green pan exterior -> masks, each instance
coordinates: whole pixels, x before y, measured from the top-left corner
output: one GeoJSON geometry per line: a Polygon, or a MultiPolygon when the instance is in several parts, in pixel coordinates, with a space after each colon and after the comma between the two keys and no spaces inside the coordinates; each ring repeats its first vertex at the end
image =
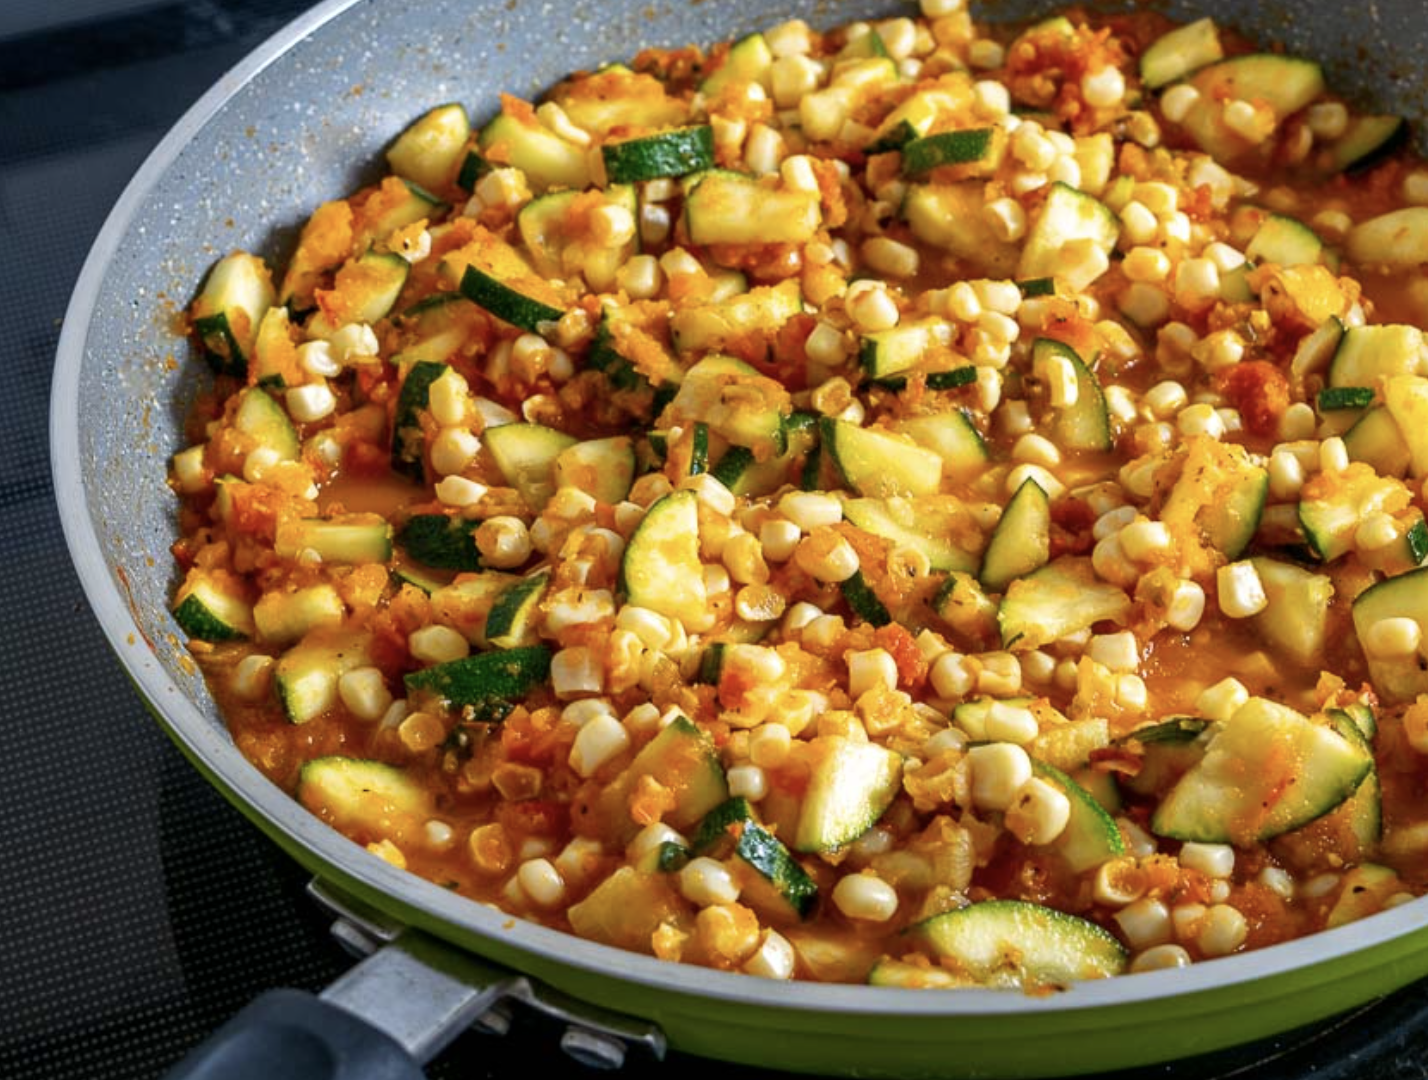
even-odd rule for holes
{"type": "MultiPolygon", "coordinates": [[[[522,0],[327,0],[286,28],[218,82],[158,146],[116,204],[77,282],[61,335],[52,392],[51,451],[58,508],[77,572],[109,642],[141,694],[184,754],[251,820],[305,867],[387,915],[569,993],[655,1022],[677,1049],[717,1059],[829,1075],[1023,1078],[1094,1073],[1205,1052],[1306,1024],[1393,990],[1428,973],[1428,900],[1420,900],[1315,938],[1171,971],[1085,984],[1053,997],[780,983],[654,961],[503,916],[386,865],[320,823],[260,775],[236,750],[167,610],[177,573],[163,554],[177,534],[177,505],[166,483],[167,462],[184,444],[183,419],[207,378],[171,325],[162,297],[181,307],[217,253],[243,248],[281,264],[301,223],[318,203],[373,179],[385,148],[420,111],[457,95],[479,123],[493,115],[498,90],[533,95],[572,70],[630,57],[641,47],[733,38],[796,16],[826,26],[858,17],[909,13],[911,4],[872,0],[649,4],[647,0],[582,0],[559,7],[559,26],[550,26],[550,6],[522,0]]],[[[1423,120],[1428,82],[1399,83],[1394,73],[1420,71],[1428,35],[1420,0],[1380,0],[1349,36],[1332,1],[1169,0],[1163,7],[1182,18],[1205,14],[1324,62],[1330,83],[1352,97],[1423,120]]],[[[1044,0],[1001,0],[977,10],[978,17],[1018,19],[1047,14],[1055,5],[1044,0]]]]}

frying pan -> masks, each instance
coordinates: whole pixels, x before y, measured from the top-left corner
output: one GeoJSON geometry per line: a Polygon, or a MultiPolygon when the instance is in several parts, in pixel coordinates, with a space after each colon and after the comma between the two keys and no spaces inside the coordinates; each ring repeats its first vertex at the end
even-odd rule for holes
{"type": "MultiPolygon", "coordinates": [[[[54,481],[66,538],[86,593],[114,651],[159,722],[195,767],[264,832],[318,877],[407,931],[318,1000],[282,998],[257,1009],[283,1031],[269,1061],[306,1061],[304,1076],[340,1075],[338,1064],[385,1062],[366,1075],[418,1076],[417,1065],[501,993],[548,993],[599,1004],[652,1044],[736,1062],[827,1074],[1016,1077],[1094,1073],[1200,1053],[1280,1032],[1350,1008],[1428,974],[1428,898],[1310,938],[1178,970],[1086,983],[1054,996],[781,983],[654,961],[513,919],[387,865],[319,822],[247,763],[233,744],[167,610],[176,575],[167,551],[176,534],[176,503],[165,483],[168,458],[183,445],[183,419],[205,379],[175,323],[209,264],[236,247],[281,263],[311,208],[377,177],[382,149],[410,120],[434,103],[460,99],[479,121],[493,114],[498,90],[532,97],[571,70],[630,56],[640,47],[726,39],[797,15],[821,25],[909,10],[876,0],[705,2],[590,0],[573,6],[520,0],[329,0],[288,26],[227,75],[183,117],[137,173],[103,227],[77,282],[59,344],[50,417],[54,481]],[[354,1026],[335,1035],[333,1025],[360,1012],[381,1030],[354,1026]]],[[[1331,86],[1422,121],[1428,109],[1417,61],[1428,48],[1428,27],[1420,0],[1383,0],[1346,9],[1334,3],[1205,1],[1166,6],[1181,18],[1203,14],[1324,62],[1331,86]]],[[[979,18],[1019,19],[1047,12],[1048,0],[1004,0],[976,11],[979,18]]],[[[249,1044],[227,1033],[230,1060],[249,1044]]]]}

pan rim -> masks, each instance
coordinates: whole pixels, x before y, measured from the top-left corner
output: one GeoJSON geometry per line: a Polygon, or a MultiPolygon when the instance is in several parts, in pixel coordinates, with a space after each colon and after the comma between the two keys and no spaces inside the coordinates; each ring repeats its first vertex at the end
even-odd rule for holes
{"type": "Polygon", "coordinates": [[[89,513],[80,441],[79,384],[103,281],[138,212],[183,151],[230,100],[245,92],[257,75],[364,0],[327,0],[270,36],[190,107],[149,154],[109,213],[84,262],[65,313],[52,381],[49,436],[53,485],[64,537],[87,599],[105,635],[136,687],[187,755],[201,761],[227,796],[247,807],[288,840],[367,887],[442,924],[596,976],[611,977],[652,990],[783,1011],[864,1016],[1009,1018],[1135,1009],[1248,987],[1304,979],[1360,954],[1370,957],[1421,930],[1428,915],[1428,896],[1349,925],[1249,953],[1198,963],[1188,968],[1078,984],[1066,993],[1041,998],[984,990],[964,990],[954,996],[849,984],[783,983],[655,960],[504,915],[394,868],[328,828],[264,778],[192,704],[144,643],[143,633],[104,560],[102,543],[89,513]]]}

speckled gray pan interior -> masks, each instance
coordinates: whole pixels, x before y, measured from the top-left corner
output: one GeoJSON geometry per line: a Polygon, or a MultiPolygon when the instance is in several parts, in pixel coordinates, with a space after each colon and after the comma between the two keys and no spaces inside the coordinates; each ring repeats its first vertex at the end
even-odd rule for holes
{"type": "MultiPolygon", "coordinates": [[[[303,861],[403,918],[567,989],[660,1022],[675,1045],[703,1054],[818,1071],[868,1074],[1023,1075],[1086,1072],[1209,1049],[1316,1019],[1428,973],[1427,899],[1317,938],[1189,969],[1084,985],[1058,997],[1039,999],[980,992],[932,993],[834,986],[786,985],[657,963],[508,919],[386,866],[308,817],[237,755],[167,613],[176,504],[165,483],[167,459],[181,446],[182,418],[205,376],[174,329],[175,317],[217,256],[240,247],[280,262],[312,207],[375,176],[382,148],[412,117],[433,103],[459,99],[479,121],[492,115],[498,90],[533,96],[567,71],[633,55],[641,46],[717,40],[800,14],[819,24],[908,8],[874,3],[588,2],[570,5],[514,0],[335,0],[312,10],[218,82],[156,150],[116,206],[81,275],[63,329],[54,384],[52,439],[56,488],[68,540],[96,614],[133,681],[186,754],[263,828],[303,861]]],[[[1165,5],[1173,15],[1206,14],[1325,62],[1332,85],[1380,106],[1423,118],[1428,85],[1418,65],[1428,50],[1428,11],[1422,0],[1347,5],[1234,1],[1165,5]]],[[[1046,12],[1048,2],[983,5],[981,16],[1006,20],[1046,12]]]]}

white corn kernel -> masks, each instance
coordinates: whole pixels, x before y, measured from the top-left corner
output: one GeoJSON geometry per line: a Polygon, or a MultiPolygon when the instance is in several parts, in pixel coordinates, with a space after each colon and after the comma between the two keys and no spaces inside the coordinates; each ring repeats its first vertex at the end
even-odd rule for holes
{"type": "Polygon", "coordinates": [[[1178,124],[1183,121],[1200,97],[1199,91],[1188,83],[1180,83],[1170,87],[1161,95],[1160,102],[1161,113],[1166,119],[1178,124]]]}
{"type": "Polygon", "coordinates": [[[935,692],[942,698],[957,699],[969,692],[975,684],[975,676],[967,663],[967,658],[961,654],[953,652],[946,652],[931,665],[930,678],[935,692]]]}
{"type": "Polygon", "coordinates": [[[338,680],[338,694],[344,705],[353,716],[361,720],[372,722],[381,719],[391,705],[393,698],[386,686],[384,677],[378,668],[371,666],[362,666],[343,673],[338,680]]]}
{"type": "Polygon", "coordinates": [[[868,279],[861,279],[849,287],[846,297],[846,309],[850,319],[861,332],[872,333],[890,329],[899,324],[900,312],[893,297],[882,283],[868,279]]]}
{"type": "Polygon", "coordinates": [[[1276,447],[1271,454],[1268,469],[1270,492],[1277,499],[1288,500],[1297,498],[1306,478],[1303,467],[1298,456],[1282,447],[1276,447]]]}
{"type": "Polygon", "coordinates": [[[1193,580],[1183,579],[1178,581],[1172,592],[1165,616],[1167,624],[1172,628],[1185,632],[1192,630],[1198,625],[1204,613],[1206,598],[1203,588],[1193,580]]]}
{"type": "Polygon", "coordinates": [[[1138,900],[1144,895],[1147,886],[1146,875],[1140,868],[1135,859],[1127,856],[1120,856],[1101,863],[1097,868],[1093,883],[1093,899],[1098,903],[1116,907],[1123,907],[1138,900]]]}
{"type": "Polygon", "coordinates": [[[1118,535],[1110,535],[1096,543],[1092,550],[1092,566],[1095,573],[1105,581],[1125,587],[1130,587],[1140,578],[1140,572],[1126,555],[1121,545],[1118,535]]]}
{"type": "Polygon", "coordinates": [[[1271,866],[1265,866],[1258,875],[1259,882],[1284,899],[1293,899],[1295,892],[1295,884],[1293,876],[1287,871],[1279,867],[1271,866]]]}
{"type": "Polygon", "coordinates": [[[1011,243],[1018,241],[1027,233],[1027,216],[1024,209],[1018,201],[1009,197],[1002,197],[986,204],[983,209],[984,219],[998,239],[1011,243]]]}
{"type": "Polygon", "coordinates": [[[972,773],[972,793],[974,802],[980,809],[1005,811],[1011,806],[1018,791],[1033,775],[1031,762],[1025,750],[1018,746],[1007,743],[991,743],[970,748],[966,756],[972,773]]]}
{"type": "Polygon", "coordinates": [[[1204,403],[1196,403],[1180,411],[1176,419],[1176,427],[1183,436],[1204,435],[1217,440],[1226,434],[1224,421],[1212,405],[1204,403]]]}
{"type": "Polygon", "coordinates": [[[1018,790],[1011,805],[1006,811],[1005,826],[1022,843],[1035,846],[1049,844],[1061,836],[1069,823],[1071,808],[1070,800],[1059,788],[1038,777],[1032,777],[1018,790]]]}
{"type": "Polygon", "coordinates": [[[861,247],[861,254],[869,267],[881,275],[893,278],[906,278],[915,276],[919,271],[920,259],[916,249],[885,236],[876,236],[865,240],[861,247]]]}
{"type": "Polygon", "coordinates": [[[1275,124],[1275,117],[1268,108],[1261,110],[1252,102],[1240,99],[1233,99],[1225,104],[1221,114],[1224,125],[1247,141],[1256,144],[1264,142],[1272,132],[1275,124]]]}
{"type": "Polygon", "coordinates": [[[297,358],[299,366],[307,373],[318,378],[333,378],[342,373],[342,365],[335,357],[330,342],[323,340],[316,340],[303,343],[297,349],[297,358]]]}
{"type": "Polygon", "coordinates": [[[1047,467],[1053,467],[1061,463],[1061,455],[1059,450],[1051,440],[1037,433],[1028,433],[1021,436],[1013,446],[1011,454],[1013,460],[1047,467]]]}
{"type": "Polygon", "coordinates": [[[1321,473],[1334,473],[1341,472],[1347,469],[1350,463],[1346,447],[1342,438],[1335,436],[1322,441],[1319,448],[1319,461],[1321,473]]]}
{"type": "Polygon", "coordinates": [[[1125,905],[1113,917],[1129,945],[1135,949],[1142,949],[1169,942],[1172,938],[1172,928],[1169,910],[1163,901],[1149,896],[1125,905]]]}
{"type": "Polygon", "coordinates": [[[850,651],[846,658],[848,670],[848,695],[856,700],[869,690],[877,689],[896,690],[898,678],[898,670],[896,662],[892,655],[884,649],[876,648],[863,651],[850,651]]]}
{"type": "Polygon", "coordinates": [[[1100,541],[1112,536],[1116,536],[1126,527],[1135,521],[1138,515],[1135,506],[1124,505],[1108,510],[1097,518],[1092,527],[1093,540],[1100,541]]]}
{"type": "Polygon", "coordinates": [[[230,688],[236,697],[244,701],[256,701],[266,696],[270,688],[275,662],[273,658],[262,654],[253,654],[243,658],[234,669],[230,684],[230,688]]]}
{"type": "Polygon", "coordinates": [[[1349,114],[1345,105],[1339,102],[1320,102],[1310,106],[1306,113],[1307,126],[1317,140],[1330,141],[1339,138],[1348,128],[1349,114]]]}
{"type": "Polygon", "coordinates": [[[871,873],[846,874],[835,885],[832,894],[833,903],[841,913],[850,918],[870,922],[886,922],[895,914],[898,906],[898,895],[894,887],[871,873]]]}
{"type": "Polygon", "coordinates": [[[1173,546],[1173,538],[1169,528],[1164,522],[1156,521],[1138,520],[1127,525],[1119,532],[1119,539],[1122,549],[1127,557],[1137,562],[1147,562],[1162,554],[1171,550],[1173,546]]]}
{"type": "Polygon", "coordinates": [[[435,484],[434,491],[438,500],[446,505],[459,508],[474,506],[484,498],[489,489],[484,485],[461,476],[447,476],[435,484]]]}
{"type": "Polygon", "coordinates": [[[581,727],[598,717],[614,715],[612,707],[607,700],[600,698],[590,698],[570,703],[561,710],[561,721],[581,727]]]}
{"type": "Polygon", "coordinates": [[[753,976],[780,980],[792,979],[796,964],[796,953],[789,941],[775,930],[768,929],[753,956],[744,963],[742,971],[753,976]]]}
{"type": "Polygon", "coordinates": [[[1237,950],[1245,941],[1248,935],[1248,924],[1243,914],[1234,907],[1221,903],[1210,907],[1200,921],[1196,941],[1202,953],[1209,957],[1225,956],[1237,950]]]}
{"type": "Polygon", "coordinates": [[[312,383],[290,388],[285,393],[284,398],[287,411],[292,418],[300,423],[311,423],[324,419],[335,411],[337,404],[336,396],[325,383],[312,383]]]}
{"type": "Polygon", "coordinates": [[[827,583],[838,583],[846,580],[859,570],[860,565],[857,553],[850,543],[840,535],[834,534],[830,541],[824,542],[823,538],[808,538],[801,541],[794,555],[794,562],[798,567],[818,580],[827,583]]]}
{"type": "Polygon", "coordinates": [[[1086,104],[1094,108],[1111,108],[1121,103],[1124,97],[1126,87],[1124,78],[1119,68],[1113,65],[1108,65],[1098,70],[1084,74],[1080,82],[1081,95],[1086,104]]]}
{"type": "Polygon", "coordinates": [[[470,645],[464,636],[452,628],[439,624],[434,624],[414,630],[408,637],[408,648],[414,659],[431,664],[443,663],[463,658],[470,654],[470,645]]]}
{"type": "Polygon", "coordinates": [[[633,256],[622,265],[616,276],[617,283],[633,299],[651,299],[659,295],[664,283],[663,272],[657,259],[653,255],[641,254],[633,256]]]}
{"type": "Polygon", "coordinates": [[[723,904],[731,904],[737,901],[741,890],[737,881],[721,862],[705,855],[692,860],[679,871],[679,890],[687,900],[701,907],[708,907],[723,904]]]}
{"type": "Polygon", "coordinates": [[[433,419],[443,427],[455,427],[466,423],[469,405],[469,386],[465,378],[452,368],[431,383],[428,392],[428,407],[433,419]]]}
{"type": "Polygon", "coordinates": [[[555,654],[551,659],[550,682],[557,697],[563,699],[602,693],[604,681],[604,667],[596,651],[584,646],[575,646],[563,649],[555,654]]]}
{"type": "Polygon", "coordinates": [[[611,715],[595,716],[582,726],[576,736],[569,753],[569,766],[580,776],[587,779],[593,775],[605,764],[627,750],[630,745],[630,737],[624,726],[611,715]]]}
{"type": "Polygon", "coordinates": [[[1141,245],[1133,248],[1127,253],[1121,264],[1122,271],[1128,280],[1135,282],[1157,283],[1165,281],[1169,276],[1171,264],[1165,253],[1157,248],[1141,245]]]}
{"type": "Polygon", "coordinates": [[[448,427],[441,430],[431,442],[430,451],[430,460],[433,470],[440,476],[459,474],[469,466],[481,448],[480,439],[463,427],[448,427]]]}
{"type": "Polygon", "coordinates": [[[1193,961],[1188,951],[1181,945],[1170,943],[1164,943],[1149,947],[1135,956],[1129,967],[1131,974],[1183,968],[1191,965],[1193,961]]]}
{"type": "Polygon", "coordinates": [[[985,736],[989,740],[1024,746],[1031,743],[1039,734],[1039,724],[1030,709],[1002,701],[994,701],[987,708],[984,725],[985,736]]]}
{"type": "Polygon", "coordinates": [[[1162,286],[1144,282],[1132,282],[1122,291],[1117,299],[1118,310],[1140,327],[1151,327],[1163,322],[1170,313],[1170,299],[1162,286]]]}
{"type": "Polygon", "coordinates": [[[1197,697],[1195,703],[1196,711],[1209,719],[1224,722],[1229,721],[1236,711],[1250,699],[1249,691],[1236,678],[1228,677],[1202,691],[1197,697]]]}
{"type": "Polygon", "coordinates": [[[338,329],[328,340],[331,350],[332,359],[340,365],[348,365],[363,357],[376,357],[379,352],[379,343],[375,333],[370,326],[364,323],[349,323],[338,329]]]}
{"type": "Polygon", "coordinates": [[[625,855],[632,862],[637,862],[656,851],[665,843],[669,843],[688,848],[689,842],[683,835],[662,822],[653,822],[640,830],[625,848],[625,855]]]}
{"type": "Polygon", "coordinates": [[[539,907],[550,908],[560,904],[565,895],[565,883],[553,864],[546,858],[536,858],[523,862],[516,873],[523,894],[539,907]]]}
{"type": "Polygon", "coordinates": [[[1247,560],[1242,560],[1218,568],[1216,573],[1217,597],[1221,611],[1229,618],[1246,618],[1262,611],[1268,606],[1268,599],[1258,572],[1253,563],[1247,560]]]}
{"type": "Polygon", "coordinates": [[[832,496],[814,492],[790,492],[779,500],[778,509],[786,518],[805,532],[810,532],[817,527],[835,525],[843,519],[842,502],[832,496]]]}
{"type": "Polygon", "coordinates": [[[1154,213],[1141,201],[1132,200],[1123,207],[1119,215],[1121,220],[1122,234],[1124,241],[1134,246],[1151,245],[1157,237],[1159,229],[1159,223],[1154,213]]]}
{"type": "Polygon", "coordinates": [[[1422,628],[1416,620],[1405,616],[1381,618],[1369,626],[1364,634],[1362,643],[1365,653],[1372,659],[1389,659],[1415,656],[1422,642],[1422,628]]]}
{"type": "Polygon", "coordinates": [[[1140,657],[1139,645],[1133,632],[1128,630],[1115,633],[1093,635],[1085,651],[1085,655],[1106,667],[1113,672],[1128,673],[1136,671],[1139,665],[1140,657]]]}
{"type": "Polygon", "coordinates": [[[1233,872],[1236,858],[1234,848],[1228,844],[1187,841],[1182,845],[1179,855],[1179,862],[1184,867],[1198,871],[1212,878],[1228,878],[1233,872]]]}
{"type": "Polygon", "coordinates": [[[763,799],[768,791],[767,775],[762,768],[754,765],[734,766],[727,770],[727,778],[730,795],[734,797],[742,797],[751,802],[757,802],[763,799]]]}

